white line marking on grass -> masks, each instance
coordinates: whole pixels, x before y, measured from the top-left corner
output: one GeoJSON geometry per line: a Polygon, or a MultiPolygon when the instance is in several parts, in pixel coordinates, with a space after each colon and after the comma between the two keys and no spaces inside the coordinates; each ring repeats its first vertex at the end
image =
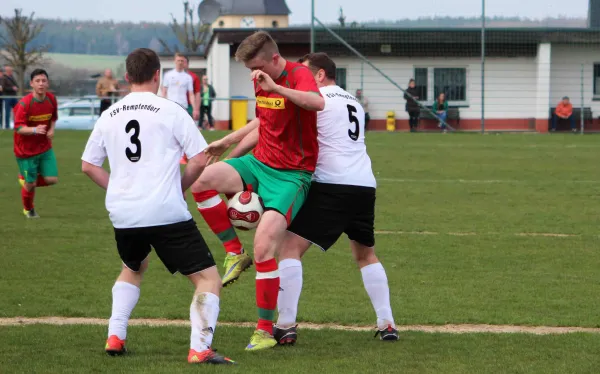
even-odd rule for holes
{"type": "MultiPolygon", "coordinates": [[[[600,333],[600,328],[572,327],[534,326],[502,325],[474,324],[447,324],[445,325],[407,325],[397,326],[398,331],[414,331],[432,333],[464,334],[469,333],[519,333],[541,335],[575,333],[579,332],[590,333],[600,333]]],[[[0,326],[18,326],[43,324],[48,325],[93,325],[108,326],[108,320],[97,318],[42,317],[31,318],[21,317],[0,318],[0,326]]],[[[299,323],[299,328],[303,329],[314,330],[330,329],[344,331],[375,332],[375,326],[365,326],[330,324],[299,323]]],[[[149,326],[153,327],[170,326],[179,326],[188,327],[190,322],[186,320],[148,319],[130,319],[129,326],[149,326]]],[[[218,322],[219,326],[251,328],[256,326],[256,322],[218,322]]]]}
{"type": "Polygon", "coordinates": [[[600,184],[600,180],[522,180],[512,180],[508,179],[506,180],[486,179],[482,180],[470,179],[415,179],[393,178],[375,178],[379,182],[402,183],[444,183],[467,184],[566,184],[570,183],[579,184],[600,184]]]}
{"type": "Polygon", "coordinates": [[[508,233],[488,232],[484,233],[468,232],[451,232],[447,233],[424,231],[393,231],[379,230],[374,232],[375,234],[384,235],[438,235],[461,236],[505,235],[513,236],[526,237],[553,237],[560,238],[581,237],[581,234],[550,233],[508,233]]]}

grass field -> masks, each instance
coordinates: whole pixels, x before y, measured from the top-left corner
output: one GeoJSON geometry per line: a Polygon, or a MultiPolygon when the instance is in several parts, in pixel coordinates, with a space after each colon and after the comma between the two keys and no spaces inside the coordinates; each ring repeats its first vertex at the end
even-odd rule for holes
{"type": "Polygon", "coordinates": [[[44,53],[45,58],[51,59],[56,63],[75,69],[82,69],[97,70],[103,72],[105,68],[110,68],[116,71],[120,65],[124,64],[126,56],[98,55],[78,54],[56,53],[44,53]]]}
{"type": "MultiPolygon", "coordinates": [[[[387,271],[396,322],[401,325],[471,324],[600,327],[600,167],[600,141],[596,136],[551,135],[407,134],[368,133],[367,142],[378,182],[376,230],[377,251],[387,271]]],[[[55,145],[60,171],[60,186],[37,190],[35,207],[42,219],[27,222],[22,216],[16,164],[12,152],[12,132],[0,132],[0,211],[5,212],[0,230],[0,318],[49,316],[109,318],[112,287],[120,265],[103,200],[103,192],[80,173],[80,160],[88,132],[57,132],[55,145]]],[[[217,328],[215,347],[240,362],[240,372],[280,372],[282,367],[291,372],[412,372],[461,373],[480,372],[545,373],[596,372],[600,362],[600,334],[579,334],[534,336],[525,334],[433,334],[405,331],[399,344],[382,344],[368,332],[321,330],[302,330],[298,346],[254,355],[242,351],[252,330],[231,326],[217,328]]],[[[189,370],[185,363],[189,333],[184,327],[133,327],[129,337],[132,356],[115,360],[102,355],[105,326],[0,326],[0,372],[142,372],[181,372],[189,370]],[[29,359],[32,350],[44,350],[44,362],[29,359]]],[[[305,258],[304,286],[299,313],[299,321],[345,325],[372,326],[376,320],[344,237],[326,255],[314,249],[305,258]]],[[[183,277],[171,277],[158,261],[153,261],[143,286],[141,299],[132,318],[187,319],[192,289],[183,277]]],[[[255,318],[253,269],[232,287],[223,290],[220,321],[253,322],[255,318]]],[[[222,248],[195,210],[194,216],[220,264],[223,258],[222,248]]],[[[250,248],[252,234],[242,233],[243,242],[250,248]]],[[[204,133],[210,141],[224,133],[204,133]]]]}

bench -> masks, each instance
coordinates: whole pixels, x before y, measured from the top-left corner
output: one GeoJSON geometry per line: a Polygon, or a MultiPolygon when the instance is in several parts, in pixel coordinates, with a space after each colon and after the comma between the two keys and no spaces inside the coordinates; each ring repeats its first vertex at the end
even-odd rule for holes
{"type": "MultiPolygon", "coordinates": [[[[585,126],[586,126],[593,121],[593,115],[592,111],[590,107],[583,107],[585,108],[577,107],[573,107],[573,114],[575,121],[576,129],[580,129],[582,114],[583,112],[583,118],[585,126]]],[[[557,131],[564,130],[570,130],[570,120],[564,120],[559,118],[557,122],[557,131]]],[[[556,107],[551,107],[550,112],[548,126],[549,131],[552,127],[552,123],[556,107]]]]}
{"type": "MultiPolygon", "coordinates": [[[[446,122],[450,121],[451,120],[455,120],[458,127],[460,124],[460,114],[459,107],[448,106],[446,122]]],[[[420,113],[420,119],[425,120],[438,120],[437,116],[434,115],[422,109],[420,113]]],[[[432,110],[432,106],[427,106],[428,110],[432,110]]]]}

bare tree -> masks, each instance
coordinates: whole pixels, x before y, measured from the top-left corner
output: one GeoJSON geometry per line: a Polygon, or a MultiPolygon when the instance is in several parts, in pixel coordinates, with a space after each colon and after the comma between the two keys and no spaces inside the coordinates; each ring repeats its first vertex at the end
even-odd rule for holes
{"type": "MultiPolygon", "coordinates": [[[[210,25],[203,25],[199,22],[194,22],[194,12],[188,1],[183,1],[184,11],[184,17],[183,24],[179,23],[173,14],[171,14],[172,20],[170,26],[179,41],[184,46],[184,52],[197,52],[201,46],[205,44],[210,31],[210,25]]],[[[158,39],[167,54],[179,51],[178,45],[174,45],[172,50],[163,39],[158,39]]]]}
{"type": "Polygon", "coordinates": [[[0,17],[0,25],[4,26],[6,35],[0,34],[0,50],[4,50],[3,57],[9,65],[14,67],[19,83],[19,95],[23,94],[23,82],[25,77],[25,73],[28,67],[42,62],[44,53],[48,50],[49,46],[30,47],[30,43],[39,35],[43,28],[43,24],[35,23],[33,19],[34,12],[29,17],[24,16],[21,9],[15,9],[15,13],[13,18],[4,18],[0,17]]]}

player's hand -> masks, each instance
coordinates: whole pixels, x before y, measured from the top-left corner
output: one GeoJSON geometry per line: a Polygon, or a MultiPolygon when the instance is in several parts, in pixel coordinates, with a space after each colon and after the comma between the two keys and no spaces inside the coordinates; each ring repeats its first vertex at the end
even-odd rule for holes
{"type": "Polygon", "coordinates": [[[54,129],[50,128],[47,132],[46,134],[49,139],[53,139],[54,135],[54,129]]]}
{"type": "Polygon", "coordinates": [[[200,116],[200,113],[198,109],[194,109],[196,110],[193,110],[192,116],[195,121],[199,121],[198,120],[200,116]]]}
{"type": "Polygon", "coordinates": [[[47,125],[38,125],[36,128],[36,132],[35,134],[43,135],[47,134],[47,125]]]}
{"type": "Polygon", "coordinates": [[[275,91],[279,87],[273,80],[269,75],[260,70],[256,70],[251,73],[251,80],[256,80],[259,85],[260,85],[261,89],[267,92],[271,92],[275,91]]]}
{"type": "Polygon", "coordinates": [[[207,157],[207,166],[219,160],[220,156],[221,156],[226,152],[229,147],[222,139],[211,143],[208,146],[204,151],[207,157]]]}

